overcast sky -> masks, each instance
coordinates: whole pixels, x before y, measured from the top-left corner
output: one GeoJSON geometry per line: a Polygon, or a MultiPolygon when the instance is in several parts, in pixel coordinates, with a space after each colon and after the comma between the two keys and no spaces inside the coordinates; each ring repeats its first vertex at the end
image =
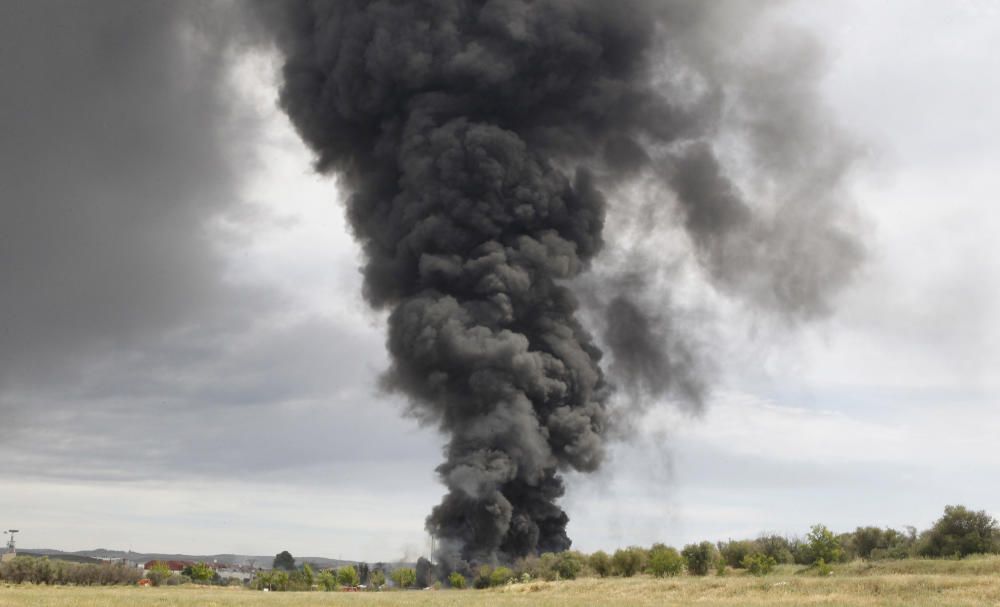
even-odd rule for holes
{"type": "MultiPolygon", "coordinates": [[[[276,105],[277,62],[215,6],[109,2],[0,4],[0,520],[0,528],[20,528],[22,546],[76,550],[100,547],[186,553],[291,553],[378,561],[425,553],[424,519],[444,491],[434,477],[444,439],[403,415],[403,402],[378,392],[377,377],[386,366],[382,319],[360,297],[359,251],[345,225],[336,181],[312,173],[312,158],[276,105]]],[[[866,524],[927,527],[950,502],[1000,514],[1000,407],[1000,214],[995,211],[1000,185],[1000,4],[983,0],[868,2],[790,2],[781,17],[814,34],[826,50],[822,97],[863,153],[847,187],[858,211],[868,261],[827,318],[790,329],[720,306],[714,358],[718,381],[704,413],[692,416],[666,402],[649,410],[634,440],[614,445],[610,462],[594,476],[571,475],[565,500],[574,546],[585,550],[754,536],[766,531],[800,535],[818,521],[840,531],[866,524]]]]}

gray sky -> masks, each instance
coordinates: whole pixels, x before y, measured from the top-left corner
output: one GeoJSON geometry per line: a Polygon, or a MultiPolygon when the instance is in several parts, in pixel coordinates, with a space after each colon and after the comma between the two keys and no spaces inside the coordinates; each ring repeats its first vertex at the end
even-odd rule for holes
{"type": "MultiPolygon", "coordinates": [[[[20,527],[24,546],[75,549],[102,547],[188,552],[279,552],[375,560],[414,556],[426,548],[422,521],[442,493],[432,471],[441,459],[442,438],[402,415],[403,404],[378,393],[375,380],[384,365],[382,319],[360,299],[359,253],[343,223],[336,182],[311,173],[310,156],[275,105],[275,58],[241,45],[239,37],[208,35],[221,27],[218,12],[108,2],[99,11],[83,5],[25,3],[0,7],[0,184],[0,331],[0,527],[20,527]]],[[[1000,473],[994,438],[1000,434],[1000,311],[1000,215],[990,211],[1000,189],[1000,61],[993,47],[1000,34],[1000,4],[992,2],[858,2],[796,2],[782,9],[783,18],[815,33],[827,51],[822,92],[832,112],[865,152],[848,187],[861,215],[869,261],[828,319],[788,331],[720,296],[709,297],[719,382],[703,414],[694,416],[663,402],[638,423],[640,439],[614,447],[611,461],[598,475],[571,477],[565,504],[575,545],[585,550],[804,531],[814,522],[845,530],[862,524],[927,526],[949,502],[1000,513],[1000,488],[982,481],[1000,473]]]]}

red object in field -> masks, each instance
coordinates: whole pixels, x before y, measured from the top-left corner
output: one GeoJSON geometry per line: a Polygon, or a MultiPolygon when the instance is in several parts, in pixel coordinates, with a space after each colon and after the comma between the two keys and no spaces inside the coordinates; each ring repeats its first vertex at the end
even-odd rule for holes
{"type": "Polygon", "coordinates": [[[138,580],[137,585],[143,587],[151,587],[152,583],[151,580],[143,578],[143,579],[138,580]]]}

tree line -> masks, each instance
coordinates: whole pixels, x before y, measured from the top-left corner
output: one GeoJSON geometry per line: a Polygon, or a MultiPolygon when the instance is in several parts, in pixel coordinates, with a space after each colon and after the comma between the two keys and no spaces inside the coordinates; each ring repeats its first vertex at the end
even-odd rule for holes
{"type": "Polygon", "coordinates": [[[25,556],[20,556],[0,564],[0,580],[16,584],[24,583],[54,585],[106,586],[111,585],[135,585],[143,576],[143,571],[120,563],[85,564],[25,556]]]}
{"type": "MultiPolygon", "coordinates": [[[[946,507],[943,515],[929,529],[919,532],[911,526],[901,530],[871,526],[859,527],[850,532],[836,534],[823,525],[814,525],[803,539],[766,534],[754,539],[691,543],[679,550],[664,544],[619,549],[610,554],[600,550],[589,555],[576,551],[532,555],[507,565],[481,565],[469,571],[439,571],[428,559],[420,558],[414,568],[362,563],[318,571],[308,563],[298,566],[288,551],[277,554],[271,571],[258,572],[251,585],[255,589],[277,591],[337,590],[365,588],[376,591],[388,588],[388,579],[396,589],[436,586],[486,588],[536,580],[571,580],[580,577],[634,576],[641,574],[663,577],[682,575],[726,575],[729,570],[744,570],[751,575],[767,575],[778,565],[801,565],[826,575],[831,564],[848,562],[856,559],[871,560],[919,558],[962,558],[975,554],[1000,553],[1000,526],[986,511],[974,511],[958,505],[946,507]]],[[[0,581],[15,583],[91,585],[136,584],[145,572],[119,564],[82,564],[21,556],[0,565],[0,581]]],[[[207,564],[199,563],[188,567],[177,576],[162,563],[144,574],[155,585],[190,582],[223,583],[216,572],[207,564]]]]}
{"type": "MultiPolygon", "coordinates": [[[[426,558],[418,560],[416,568],[396,568],[388,574],[395,588],[422,588],[435,585],[456,588],[486,588],[536,580],[571,580],[580,577],[633,576],[643,574],[659,577],[683,575],[705,576],[711,574],[726,575],[728,571],[743,570],[751,575],[766,576],[778,565],[801,565],[821,575],[829,573],[831,564],[848,562],[856,559],[871,560],[918,558],[960,558],[974,554],[1000,553],[1000,531],[996,520],[984,511],[973,511],[963,506],[949,506],[931,528],[919,533],[912,526],[901,530],[871,526],[859,527],[851,532],[837,534],[820,524],[814,525],[802,539],[771,534],[752,539],[691,543],[680,549],[658,543],[647,548],[632,546],[609,554],[601,550],[588,555],[577,551],[532,555],[504,565],[480,565],[469,571],[439,571],[426,558]]],[[[380,563],[375,570],[381,577],[357,577],[354,565],[322,573],[317,578],[307,565],[293,571],[273,571],[258,577],[258,586],[279,590],[308,589],[333,590],[365,584],[370,590],[385,589],[385,568],[380,563]]],[[[278,555],[274,564],[294,568],[294,558],[278,555]]]]}

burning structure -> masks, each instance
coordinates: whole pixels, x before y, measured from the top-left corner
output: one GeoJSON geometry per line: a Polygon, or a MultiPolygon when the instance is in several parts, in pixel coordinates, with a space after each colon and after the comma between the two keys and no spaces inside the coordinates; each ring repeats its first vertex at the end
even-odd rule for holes
{"type": "MultiPolygon", "coordinates": [[[[814,188],[820,176],[835,184],[843,158],[824,158],[812,164],[795,146],[813,145],[820,130],[794,103],[808,104],[808,74],[771,69],[770,100],[734,94],[748,76],[717,56],[727,26],[736,32],[754,16],[738,4],[639,0],[424,0],[414,1],[302,0],[261,8],[284,57],[281,105],[317,157],[318,170],[337,173],[350,193],[346,213],[365,254],[365,297],[375,307],[389,310],[387,345],[392,359],[383,384],[406,395],[416,416],[439,427],[449,438],[439,475],[448,492],[426,521],[438,544],[437,557],[449,571],[570,547],[566,514],[559,506],[565,470],[594,471],[601,465],[613,409],[608,405],[613,383],[602,369],[599,343],[578,318],[579,303],[572,286],[602,249],[610,192],[640,177],[654,184],[654,203],[671,207],[668,220],[681,229],[710,280],[747,299],[800,317],[823,309],[826,295],[849,275],[861,253],[837,224],[836,207],[814,188]],[[794,161],[798,196],[812,196],[808,213],[779,207],[771,220],[757,216],[729,175],[719,154],[721,124],[733,115],[747,120],[749,148],[780,177],[794,161]],[[790,110],[777,132],[769,112],[790,110]],[[782,84],[803,75],[806,87],[782,84]]],[[[632,291],[621,290],[607,306],[607,344],[622,372],[617,381],[698,401],[702,391],[695,365],[657,338],[669,311],[648,315],[632,291]]]]}

